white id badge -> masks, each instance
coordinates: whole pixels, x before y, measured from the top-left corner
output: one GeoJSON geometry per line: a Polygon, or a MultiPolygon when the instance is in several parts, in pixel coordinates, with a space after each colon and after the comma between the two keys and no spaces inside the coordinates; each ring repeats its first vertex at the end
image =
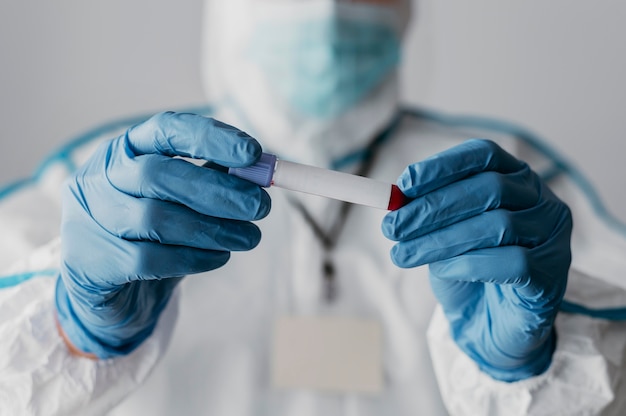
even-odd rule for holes
{"type": "Polygon", "coordinates": [[[344,393],[363,393],[376,394],[382,390],[382,332],[379,323],[369,320],[338,317],[281,317],[275,321],[272,363],[272,383],[275,388],[284,389],[312,389],[344,393]]]}

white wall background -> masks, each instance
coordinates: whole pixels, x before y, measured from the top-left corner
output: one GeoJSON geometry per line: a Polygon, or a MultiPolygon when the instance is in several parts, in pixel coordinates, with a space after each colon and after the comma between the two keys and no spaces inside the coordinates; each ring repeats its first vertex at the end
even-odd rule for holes
{"type": "MultiPolygon", "coordinates": [[[[626,176],[621,164],[626,152],[626,140],[623,127],[626,107],[626,2],[615,0],[590,1],[580,0],[420,0],[415,24],[409,32],[404,72],[406,100],[455,113],[459,112],[500,117],[523,124],[543,136],[580,167],[599,189],[611,212],[626,222],[626,176]]],[[[125,116],[203,103],[199,62],[202,0],[148,0],[95,2],[80,0],[0,0],[0,184],[27,175],[46,154],[68,139],[100,123],[125,116]]]]}

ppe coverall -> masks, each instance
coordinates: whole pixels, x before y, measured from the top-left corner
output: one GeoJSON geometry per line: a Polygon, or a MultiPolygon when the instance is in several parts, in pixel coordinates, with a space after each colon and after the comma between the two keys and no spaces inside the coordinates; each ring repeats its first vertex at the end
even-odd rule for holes
{"type": "MultiPolygon", "coordinates": [[[[323,229],[331,227],[342,205],[337,202],[271,188],[272,212],[258,224],[264,237],[253,251],[234,254],[229,263],[217,270],[183,279],[160,317],[153,333],[131,354],[106,360],[93,360],[72,356],[61,339],[55,318],[55,283],[61,257],[58,232],[61,208],[59,190],[64,179],[87,161],[102,141],[120,135],[139,119],[99,128],[52,155],[30,180],[4,189],[0,202],[2,287],[0,293],[1,363],[0,414],[172,414],[372,415],[387,414],[521,415],[526,414],[619,414],[626,397],[623,358],[626,336],[623,323],[561,312],[555,323],[557,342],[550,366],[543,374],[510,383],[495,380],[483,372],[453,341],[446,318],[431,292],[427,267],[400,269],[388,259],[393,243],[384,237],[379,228],[385,212],[353,206],[331,255],[339,287],[339,296],[331,305],[323,302],[323,263],[327,255],[311,227],[294,205],[294,199],[300,201],[323,229]],[[383,332],[384,387],[380,395],[331,394],[305,390],[275,390],[270,384],[271,336],[276,317],[302,315],[362,317],[380,322],[383,332]]],[[[626,270],[624,229],[607,218],[585,180],[556,154],[522,130],[487,120],[439,116],[425,111],[400,111],[397,100],[397,78],[392,70],[362,98],[353,91],[338,117],[306,119],[291,109],[320,109],[310,102],[294,104],[289,90],[276,92],[268,88],[264,57],[246,55],[246,17],[238,14],[245,1],[231,0],[221,13],[208,7],[210,23],[206,27],[205,75],[217,108],[198,111],[247,130],[272,151],[303,162],[354,171],[361,161],[358,157],[337,167],[337,161],[358,153],[379,131],[396,120],[390,135],[378,149],[368,176],[394,184],[404,167],[472,138],[489,138],[545,176],[551,189],[570,206],[575,225],[572,237],[572,260],[566,299],[594,308],[616,308],[626,305],[626,286],[622,278],[626,270]],[[237,31],[230,29],[234,12],[240,24],[237,31]]]]}

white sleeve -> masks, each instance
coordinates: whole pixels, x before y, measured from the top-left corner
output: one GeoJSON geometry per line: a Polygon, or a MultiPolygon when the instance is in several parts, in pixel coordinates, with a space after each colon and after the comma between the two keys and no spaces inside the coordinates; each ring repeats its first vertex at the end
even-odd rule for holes
{"type": "MultiPolygon", "coordinates": [[[[50,265],[41,259],[53,260],[56,256],[40,252],[34,254],[37,259],[25,261],[22,265],[36,266],[33,278],[14,287],[0,290],[0,386],[0,415],[100,415],[110,410],[144,381],[167,348],[177,314],[177,292],[162,314],[154,332],[139,348],[129,355],[113,359],[96,361],[71,355],[59,334],[56,326],[54,301],[55,277],[48,275],[37,275],[36,270],[50,270],[50,265]]],[[[58,251],[52,244],[45,250],[58,251]]]]}
{"type": "Polygon", "coordinates": [[[612,415],[623,414],[626,398],[626,383],[622,379],[626,376],[623,363],[623,354],[626,343],[626,324],[561,313],[556,317],[557,345],[551,365],[544,374],[514,383],[500,382],[481,372],[476,364],[460,350],[451,337],[447,320],[440,306],[438,305],[428,331],[428,342],[434,368],[444,403],[451,415],[612,415]]]}

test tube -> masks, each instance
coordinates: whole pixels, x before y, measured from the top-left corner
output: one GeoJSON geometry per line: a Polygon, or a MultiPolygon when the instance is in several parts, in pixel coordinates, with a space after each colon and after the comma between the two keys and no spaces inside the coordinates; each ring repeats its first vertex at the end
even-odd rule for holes
{"type": "Polygon", "coordinates": [[[302,192],[385,210],[395,210],[405,205],[409,200],[396,185],[360,176],[282,160],[278,159],[275,155],[264,152],[256,164],[242,168],[229,168],[228,173],[255,183],[263,187],[275,186],[290,190],[302,192]]]}

